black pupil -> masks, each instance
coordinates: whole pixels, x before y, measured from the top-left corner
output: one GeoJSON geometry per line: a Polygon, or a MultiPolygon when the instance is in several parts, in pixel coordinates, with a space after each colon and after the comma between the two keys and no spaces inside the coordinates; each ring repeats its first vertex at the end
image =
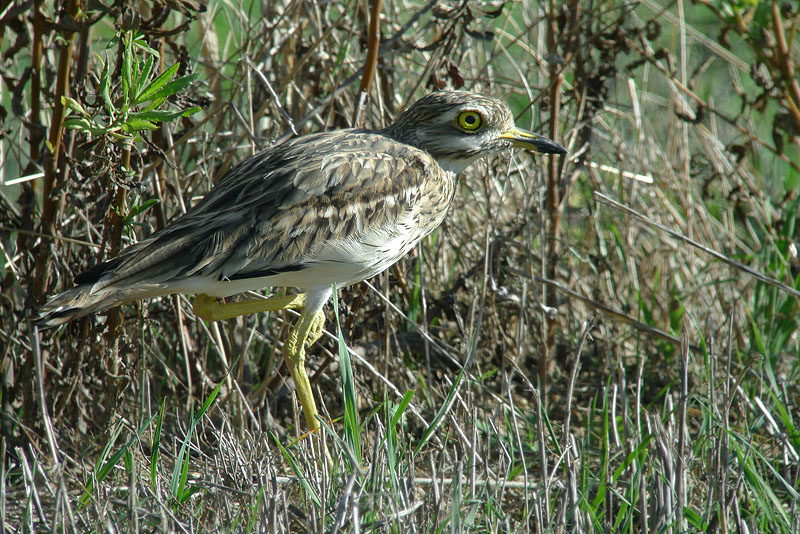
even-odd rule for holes
{"type": "Polygon", "coordinates": [[[476,121],[476,117],[473,115],[467,115],[465,118],[465,120],[466,124],[471,125],[475,124],[476,121]]]}

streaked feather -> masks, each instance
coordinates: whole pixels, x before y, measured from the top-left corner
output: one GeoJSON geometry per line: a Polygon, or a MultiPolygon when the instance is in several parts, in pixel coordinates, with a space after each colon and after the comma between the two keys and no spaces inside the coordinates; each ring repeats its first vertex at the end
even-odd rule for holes
{"type": "Polygon", "coordinates": [[[202,200],[173,222],[146,239],[123,250],[117,257],[91,268],[74,279],[78,286],[52,298],[42,307],[39,324],[49,327],[132,300],[174,293],[203,293],[213,296],[225,296],[267,286],[294,286],[326,294],[331,283],[343,285],[374,276],[395,262],[442,222],[454,196],[458,173],[479,156],[512,146],[499,134],[513,127],[513,116],[501,100],[469,93],[441,92],[422,98],[385,131],[346,130],[308,135],[271,148],[245,160],[228,172],[202,200]],[[455,125],[456,114],[466,109],[480,112],[486,125],[480,132],[462,132],[455,125]]]}

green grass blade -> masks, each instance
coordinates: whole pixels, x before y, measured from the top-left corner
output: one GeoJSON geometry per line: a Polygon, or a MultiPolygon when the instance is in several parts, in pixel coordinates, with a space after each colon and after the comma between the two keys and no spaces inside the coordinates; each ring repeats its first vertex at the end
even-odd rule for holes
{"type": "Polygon", "coordinates": [[[166,397],[163,397],[161,407],[157,415],[156,426],[153,434],[153,438],[151,446],[150,471],[151,487],[155,492],[156,486],[157,468],[159,456],[159,451],[162,427],[166,404],[166,397]]]}
{"type": "MultiPolygon", "coordinates": [[[[143,434],[152,421],[157,417],[154,415],[145,422],[128,442],[112,455],[108,456],[123,427],[123,422],[118,423],[111,438],[104,448],[103,452],[97,464],[98,467],[93,478],[99,483],[103,481],[111,472],[128,451],[131,446],[138,441],[139,437],[143,434]]],[[[88,504],[93,487],[93,481],[90,481],[83,493],[80,499],[81,506],[88,504]]]]}
{"type": "Polygon", "coordinates": [[[334,312],[336,319],[338,342],[338,351],[342,384],[342,390],[344,406],[343,428],[345,441],[351,448],[354,456],[360,466],[362,458],[361,453],[360,434],[356,396],[356,392],[352,367],[348,349],[339,323],[338,304],[336,289],[334,284],[333,291],[334,296],[333,300],[334,312]]]}
{"type": "Polygon", "coordinates": [[[299,469],[297,461],[290,451],[282,445],[276,435],[270,432],[270,435],[290,467],[297,477],[302,487],[317,507],[322,507],[322,502],[320,497],[316,492],[309,484],[301,470],[299,469]]]}
{"type": "MultiPolygon", "coordinates": [[[[187,432],[176,460],[170,486],[170,494],[177,500],[181,502],[194,492],[187,494],[185,485],[188,475],[188,466],[189,456],[188,452],[194,431],[194,429],[215,399],[224,381],[224,377],[217,385],[208,397],[204,402],[197,414],[193,415],[187,432]]],[[[226,376],[230,373],[229,369],[226,376]]],[[[235,361],[232,367],[236,365],[235,361]]]]}

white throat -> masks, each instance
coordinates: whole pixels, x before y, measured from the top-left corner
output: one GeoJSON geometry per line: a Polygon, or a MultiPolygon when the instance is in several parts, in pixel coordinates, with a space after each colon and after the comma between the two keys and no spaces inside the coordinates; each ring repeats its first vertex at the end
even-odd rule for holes
{"type": "Polygon", "coordinates": [[[473,163],[473,162],[481,156],[474,156],[469,158],[457,159],[451,159],[441,158],[436,161],[444,171],[453,173],[457,175],[459,174],[473,163]]]}

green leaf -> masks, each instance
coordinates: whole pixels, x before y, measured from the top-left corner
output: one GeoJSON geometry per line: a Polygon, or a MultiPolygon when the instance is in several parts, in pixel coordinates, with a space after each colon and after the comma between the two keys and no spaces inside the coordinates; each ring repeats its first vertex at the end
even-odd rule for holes
{"type": "Polygon", "coordinates": [[[116,48],[119,42],[120,38],[120,34],[118,33],[111,38],[106,46],[106,50],[108,50],[116,48]]]}
{"type": "Polygon", "coordinates": [[[408,390],[404,395],[400,403],[395,410],[390,423],[393,428],[397,425],[401,417],[404,413],[414,395],[414,390],[408,390]]]}
{"type": "Polygon", "coordinates": [[[130,475],[133,467],[133,463],[132,456],[129,449],[126,449],[123,455],[123,461],[125,468],[127,474],[130,475]]]}
{"type": "Polygon", "coordinates": [[[139,50],[146,52],[148,54],[157,58],[161,56],[156,50],[152,48],[146,43],[144,34],[136,34],[132,42],[132,45],[139,50]]]}
{"type": "Polygon", "coordinates": [[[167,69],[138,94],[136,99],[136,103],[139,104],[147,101],[153,99],[155,94],[167,85],[179,68],[179,64],[175,64],[167,69]]]}
{"type": "Polygon", "coordinates": [[[124,423],[121,420],[114,429],[102,452],[99,460],[96,466],[95,473],[97,481],[100,482],[106,477],[121,456],[124,448],[117,452],[115,455],[111,456],[111,460],[107,460],[111,454],[111,451],[123,428],[124,423]]]}
{"type": "Polygon", "coordinates": [[[163,98],[176,94],[188,87],[193,81],[199,77],[199,73],[193,73],[193,74],[182,77],[172,81],[166,84],[155,92],[147,91],[147,94],[139,98],[138,103],[142,103],[150,99],[163,98]]]}
{"type": "Polygon", "coordinates": [[[333,304],[337,327],[338,347],[342,386],[342,391],[344,407],[343,428],[346,443],[350,446],[354,456],[359,465],[352,467],[359,468],[362,459],[359,429],[358,412],[356,400],[356,392],[352,367],[348,349],[339,323],[338,300],[335,283],[333,289],[333,304]]]}
{"type": "MultiPolygon", "coordinates": [[[[139,95],[145,88],[145,86],[149,81],[151,77],[154,64],[155,57],[149,54],[144,61],[135,82],[135,89],[134,94],[139,95]]],[[[137,104],[138,102],[138,96],[134,99],[137,104]]]]}
{"type": "Polygon", "coordinates": [[[157,199],[150,199],[139,205],[137,204],[133,205],[124,220],[124,224],[128,224],[131,220],[151,207],[160,201],[157,199]]]}
{"type": "Polygon", "coordinates": [[[139,113],[155,110],[159,108],[167,99],[163,96],[162,98],[152,99],[148,105],[141,108],[136,112],[139,113]]]}
{"type": "Polygon", "coordinates": [[[177,118],[190,115],[200,110],[200,108],[195,106],[186,110],[176,111],[165,111],[167,110],[159,111],[150,111],[134,112],[129,115],[129,119],[136,119],[157,122],[168,122],[177,118]]]}
{"type": "Polygon", "coordinates": [[[123,114],[130,106],[132,82],[132,68],[131,63],[133,58],[133,54],[131,46],[131,39],[129,34],[125,34],[124,41],[125,44],[123,52],[122,71],[121,82],[122,80],[123,98],[123,114]]]}
{"type": "Polygon", "coordinates": [[[322,501],[320,496],[310,484],[301,470],[295,457],[287,448],[282,445],[274,433],[270,432],[270,435],[290,467],[297,477],[306,494],[314,503],[317,508],[322,508],[322,501]]]}
{"type": "Polygon", "coordinates": [[[466,367],[462,367],[449,390],[444,402],[439,409],[431,422],[424,432],[422,436],[413,451],[413,455],[418,455],[422,448],[429,440],[433,434],[442,422],[452,403],[455,402],[455,395],[458,390],[463,379],[466,367]]]}
{"type": "Polygon", "coordinates": [[[133,133],[146,130],[151,131],[157,129],[159,126],[147,120],[134,118],[131,118],[120,126],[125,133],[133,133]]]}
{"type": "Polygon", "coordinates": [[[160,440],[163,420],[166,402],[166,396],[162,400],[161,409],[157,415],[156,426],[153,436],[151,448],[150,468],[151,488],[155,490],[156,486],[157,469],[159,453],[160,440]]]}
{"type": "MultiPolygon", "coordinates": [[[[186,481],[188,476],[189,454],[189,449],[194,431],[196,426],[213,402],[218,394],[224,380],[221,380],[203,404],[199,412],[192,416],[189,427],[178,455],[176,459],[170,486],[170,494],[179,502],[183,502],[198,490],[192,489],[186,490],[186,481]]],[[[225,376],[230,373],[229,369],[225,376]]]]}
{"type": "Polygon", "coordinates": [[[63,126],[67,128],[85,132],[94,137],[102,136],[109,132],[108,128],[100,127],[94,122],[81,117],[69,117],[65,119],[63,126]]]}
{"type": "Polygon", "coordinates": [[[102,64],[103,65],[99,88],[107,111],[112,119],[118,114],[110,94],[110,73],[107,65],[104,61],[102,64]]]}
{"type": "Polygon", "coordinates": [[[261,514],[259,513],[264,496],[264,485],[259,487],[258,495],[256,501],[252,506],[250,515],[245,532],[249,534],[254,531],[254,529],[257,520],[261,518],[261,514]]]}
{"type": "Polygon", "coordinates": [[[80,117],[68,117],[64,120],[63,127],[66,128],[73,129],[87,132],[91,131],[92,127],[91,123],[87,119],[80,117]]]}
{"type": "Polygon", "coordinates": [[[106,478],[125,454],[127,454],[131,446],[138,441],[140,437],[156,416],[155,415],[148,419],[121,449],[109,457],[111,451],[124,425],[121,421],[114,430],[110,439],[105,446],[100,458],[96,464],[94,477],[89,482],[80,499],[81,508],[89,503],[94,481],[101,482],[106,478]]]}
{"type": "Polygon", "coordinates": [[[90,117],[89,113],[85,110],[79,102],[73,98],[66,96],[62,96],[61,99],[62,104],[69,110],[79,113],[83,117],[89,119],[90,117]]]}

